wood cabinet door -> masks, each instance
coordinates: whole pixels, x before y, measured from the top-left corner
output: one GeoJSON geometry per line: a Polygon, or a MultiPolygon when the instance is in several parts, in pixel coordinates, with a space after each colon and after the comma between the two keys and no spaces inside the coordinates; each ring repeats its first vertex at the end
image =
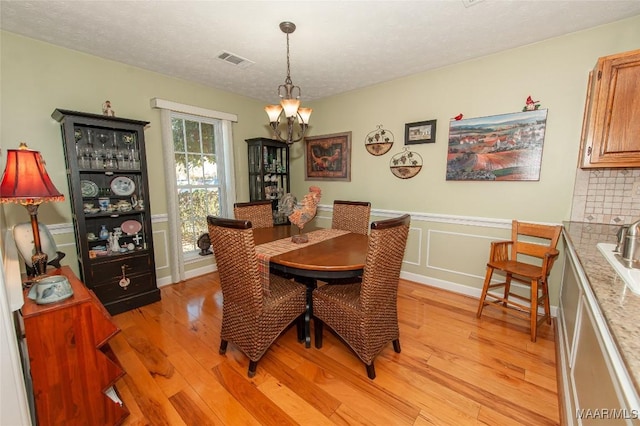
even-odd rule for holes
{"type": "Polygon", "coordinates": [[[582,140],[582,168],[599,167],[640,167],[640,50],[599,58],[595,69],[591,72],[584,118],[582,140]]]}

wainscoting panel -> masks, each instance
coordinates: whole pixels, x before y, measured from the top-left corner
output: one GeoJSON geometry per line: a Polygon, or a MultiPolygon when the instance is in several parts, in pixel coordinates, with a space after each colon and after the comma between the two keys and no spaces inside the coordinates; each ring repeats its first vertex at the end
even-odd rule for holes
{"type": "MultiPolygon", "coordinates": [[[[399,216],[405,213],[411,214],[411,226],[402,268],[402,277],[416,282],[441,288],[475,297],[479,296],[485,272],[491,241],[510,239],[511,219],[489,218],[376,209],[372,209],[370,221],[381,220],[399,216]]],[[[168,219],[166,213],[152,216],[154,227],[154,247],[156,259],[156,269],[159,286],[171,284],[171,273],[168,260],[168,219]]],[[[47,226],[54,236],[59,247],[63,246],[67,256],[63,262],[77,269],[77,261],[73,244],[73,229],[71,224],[56,224],[47,226]]],[[[185,260],[185,274],[190,278],[215,270],[216,266],[211,256],[199,257],[185,260]]],[[[563,258],[562,254],[554,266],[550,279],[550,297],[552,305],[557,305],[563,258]]],[[[332,205],[320,205],[314,224],[321,227],[331,227],[332,205]]],[[[564,247],[558,246],[559,251],[563,251],[564,247]]]]}
{"type": "Polygon", "coordinates": [[[436,230],[430,229],[428,233],[426,247],[426,267],[432,269],[475,278],[480,280],[484,280],[484,272],[489,253],[490,243],[496,238],[483,235],[436,230]]]}

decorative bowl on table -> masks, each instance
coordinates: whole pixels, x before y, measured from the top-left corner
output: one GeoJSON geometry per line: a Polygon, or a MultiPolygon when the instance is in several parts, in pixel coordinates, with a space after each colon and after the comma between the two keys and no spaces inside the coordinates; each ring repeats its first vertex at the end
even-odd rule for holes
{"type": "Polygon", "coordinates": [[[45,277],[37,281],[31,288],[27,296],[38,304],[45,304],[52,303],[67,299],[73,295],[73,291],[70,283],[67,278],[61,275],[45,277]]]}

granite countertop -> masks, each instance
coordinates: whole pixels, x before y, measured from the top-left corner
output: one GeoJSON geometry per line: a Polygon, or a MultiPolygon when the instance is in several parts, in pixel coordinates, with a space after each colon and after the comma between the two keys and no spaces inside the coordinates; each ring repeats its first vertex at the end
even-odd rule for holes
{"type": "Polygon", "coordinates": [[[578,222],[564,222],[564,233],[579,258],[580,265],[584,271],[597,302],[621,357],[627,368],[629,376],[632,380],[636,393],[640,394],[640,296],[631,292],[602,254],[597,247],[597,243],[610,243],[615,244],[617,240],[616,234],[620,226],[616,225],[598,224],[578,222]]]}

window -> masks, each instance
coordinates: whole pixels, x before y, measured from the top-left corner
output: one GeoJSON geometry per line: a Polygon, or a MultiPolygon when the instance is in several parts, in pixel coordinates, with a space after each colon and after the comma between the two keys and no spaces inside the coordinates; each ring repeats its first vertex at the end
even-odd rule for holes
{"type": "Polygon", "coordinates": [[[162,130],[162,145],[167,205],[168,229],[168,260],[172,282],[175,283],[190,277],[185,271],[185,263],[202,259],[198,254],[197,239],[207,231],[206,215],[218,215],[224,217],[233,217],[233,204],[235,200],[235,188],[232,123],[237,121],[237,115],[174,102],[153,97],[151,106],[160,110],[162,130]]]}
{"type": "Polygon", "coordinates": [[[216,135],[221,135],[220,120],[209,119],[172,112],[171,117],[178,208],[179,212],[181,235],[181,245],[183,253],[187,255],[198,250],[197,241],[202,234],[207,232],[207,223],[202,219],[209,215],[219,216],[221,211],[226,210],[220,195],[220,188],[218,174],[218,159],[217,152],[221,151],[216,135]]]}

